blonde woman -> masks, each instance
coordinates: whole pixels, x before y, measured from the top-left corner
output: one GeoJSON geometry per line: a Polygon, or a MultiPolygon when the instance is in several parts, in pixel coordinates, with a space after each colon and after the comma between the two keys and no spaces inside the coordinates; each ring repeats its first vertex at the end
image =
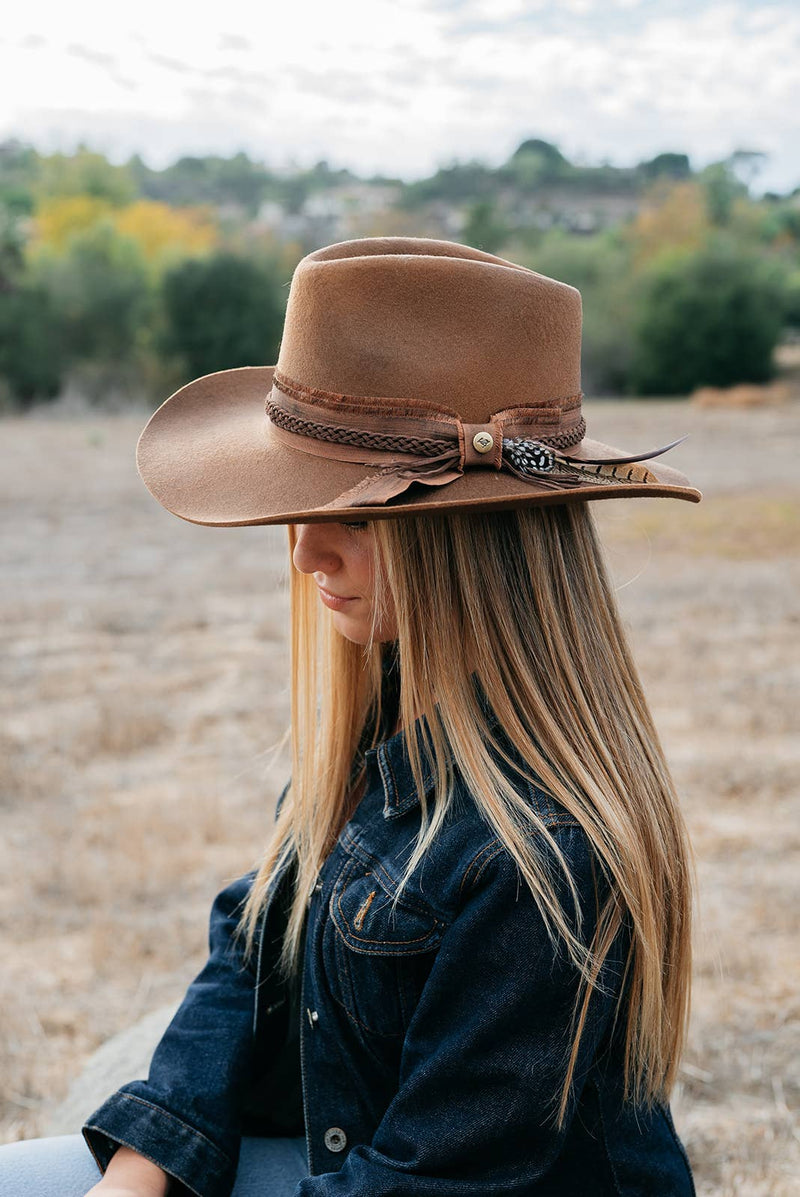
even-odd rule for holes
{"type": "Polygon", "coordinates": [[[669,448],[625,451],[587,439],[579,388],[581,298],[573,288],[478,250],[426,239],[376,238],[338,244],[308,255],[294,272],[278,366],[232,370],[194,381],[161,406],[139,439],[139,472],[163,506],[186,520],[216,526],[287,523],[291,555],[292,771],[260,866],[222,891],[212,911],[210,956],[154,1054],[149,1078],[125,1085],[88,1118],[80,1139],[22,1144],[5,1166],[21,1178],[15,1193],[50,1193],[28,1179],[50,1150],[60,1196],[184,1193],[311,1197],[675,1196],[693,1193],[691,1171],[668,1110],[689,1017],[691,908],[689,853],[674,788],[630,652],[593,524],[590,500],[644,496],[700,500],[683,474],[654,460],[669,448]]]}

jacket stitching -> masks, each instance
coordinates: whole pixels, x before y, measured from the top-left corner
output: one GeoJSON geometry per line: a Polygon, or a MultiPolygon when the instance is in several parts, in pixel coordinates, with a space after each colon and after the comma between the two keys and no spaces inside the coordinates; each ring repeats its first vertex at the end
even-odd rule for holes
{"type": "Polygon", "coordinates": [[[413,912],[433,919],[433,926],[421,936],[400,940],[373,939],[354,934],[349,920],[342,905],[342,900],[348,881],[358,864],[353,858],[342,871],[337,879],[335,901],[331,908],[338,912],[340,918],[334,920],[341,934],[347,939],[356,941],[353,946],[356,951],[360,945],[372,945],[399,948],[429,940],[437,933],[441,924],[439,919],[431,912],[413,907],[410,903],[401,902],[400,906],[405,906],[413,912]]]}
{"type": "MultiPolygon", "coordinates": [[[[381,773],[384,778],[386,805],[392,813],[402,813],[413,805],[419,803],[419,795],[415,788],[401,795],[401,788],[398,783],[396,775],[389,753],[379,751],[378,756],[381,773]],[[391,786],[394,796],[394,802],[390,801],[388,790],[386,785],[383,764],[384,760],[387,769],[391,777],[391,786]]],[[[428,778],[425,793],[429,791],[431,783],[428,778]]]]}
{"type": "Polygon", "coordinates": [[[348,833],[347,838],[347,843],[352,849],[352,855],[364,864],[368,864],[376,877],[382,876],[388,893],[392,896],[396,890],[396,882],[380,860],[362,847],[352,835],[348,833]]]}
{"type": "MultiPolygon", "coordinates": [[[[501,841],[495,838],[480,849],[471,860],[465,870],[459,889],[460,896],[467,884],[470,872],[484,853],[488,852],[494,845],[506,846],[501,841]]],[[[565,827],[581,827],[578,822],[573,816],[565,815],[541,820],[546,829],[565,827]]],[[[485,867],[498,852],[493,852],[481,865],[470,885],[476,884],[485,867]]]]}
{"type": "Polygon", "coordinates": [[[360,944],[372,944],[390,947],[394,946],[398,947],[423,941],[429,939],[437,929],[438,920],[434,918],[434,926],[422,935],[411,939],[398,940],[372,939],[354,934],[341,904],[343,894],[341,890],[337,897],[337,906],[343,923],[349,935],[360,944]]]}
{"type": "Polygon", "coordinates": [[[471,885],[471,889],[476,886],[482,874],[488,865],[498,855],[506,850],[505,845],[499,844],[495,849],[484,858],[473,879],[471,885]]]}
{"type": "MultiPolygon", "coordinates": [[[[343,846],[352,848],[352,855],[364,864],[369,865],[370,869],[380,884],[383,878],[383,887],[389,897],[393,898],[398,889],[398,884],[394,877],[387,871],[380,859],[372,855],[348,833],[343,846]]],[[[413,898],[402,896],[400,904],[420,915],[434,918],[441,924],[447,924],[448,918],[427,899],[419,903],[415,902],[413,898]]]]}
{"type": "Polygon", "coordinates": [[[346,999],[338,997],[331,988],[331,995],[333,999],[341,1008],[349,1019],[363,1031],[370,1035],[391,1039],[403,1034],[403,1031],[379,1031],[370,1027],[359,1018],[355,1011],[356,1002],[355,997],[356,987],[353,982],[350,960],[346,948],[345,942],[339,934],[334,935],[334,951],[338,972],[346,978],[346,999]]]}
{"type": "Polygon", "coordinates": [[[659,1112],[667,1126],[671,1137],[679,1151],[683,1159],[687,1171],[691,1186],[692,1194],[695,1194],[694,1178],[692,1174],[690,1162],[684,1145],[678,1136],[669,1107],[659,1106],[659,1112]]]}
{"type": "Polygon", "coordinates": [[[376,877],[383,877],[387,891],[392,897],[396,889],[396,883],[392,875],[388,872],[380,859],[374,856],[359,844],[355,838],[348,833],[347,843],[352,850],[351,855],[364,864],[368,865],[376,877]]]}
{"type": "Polygon", "coordinates": [[[474,855],[468,864],[463,875],[459,890],[459,896],[464,889],[471,870],[482,855],[500,843],[499,839],[495,838],[482,846],[474,855]]]}
{"type": "Polygon", "coordinates": [[[363,1031],[370,1035],[388,1039],[397,1038],[404,1035],[405,1031],[401,1029],[397,1031],[378,1031],[368,1026],[351,1010],[347,1004],[334,994],[332,993],[333,1000],[339,1005],[349,1019],[363,1031]]]}
{"type": "Polygon", "coordinates": [[[597,1086],[594,1084],[598,1105],[598,1111],[601,1137],[606,1160],[608,1164],[616,1192],[619,1197],[623,1196],[616,1170],[608,1145],[601,1095],[597,1086]]]}
{"type": "MultiPolygon", "coordinates": [[[[232,1157],[217,1144],[201,1131],[185,1121],[171,1110],[159,1106],[133,1094],[125,1093],[120,1095],[127,1100],[141,1105],[155,1112],[163,1117],[165,1113],[172,1119],[184,1128],[201,1139],[228,1161],[232,1163],[232,1157]]],[[[103,1134],[102,1128],[98,1128],[103,1134]]]]}
{"type": "Polygon", "coordinates": [[[385,760],[388,771],[391,776],[396,808],[400,808],[404,800],[401,798],[396,776],[389,754],[384,752],[383,756],[385,760]]]}
{"type": "Polygon", "coordinates": [[[394,810],[394,804],[390,798],[390,787],[396,796],[396,785],[392,776],[387,778],[387,768],[391,775],[391,770],[388,766],[388,761],[385,760],[385,754],[378,750],[376,755],[382,782],[384,788],[385,806],[389,811],[394,810]]]}
{"type": "Polygon", "coordinates": [[[394,768],[388,753],[385,754],[387,767],[391,775],[395,797],[396,800],[393,808],[397,813],[401,813],[414,804],[419,801],[418,793],[413,789],[409,792],[401,796],[400,787],[398,783],[394,768]]]}

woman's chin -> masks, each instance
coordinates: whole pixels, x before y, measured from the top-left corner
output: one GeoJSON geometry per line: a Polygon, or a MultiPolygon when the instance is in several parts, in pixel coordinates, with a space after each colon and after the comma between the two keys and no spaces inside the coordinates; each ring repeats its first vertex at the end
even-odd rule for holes
{"type": "Polygon", "coordinates": [[[354,643],[362,645],[366,645],[371,640],[371,621],[362,619],[339,612],[334,612],[332,618],[334,627],[343,636],[354,643]]]}
{"type": "Polygon", "coordinates": [[[344,637],[354,643],[364,646],[370,643],[383,643],[396,639],[397,633],[393,628],[385,628],[380,625],[373,630],[371,618],[360,618],[354,614],[350,615],[344,612],[332,612],[333,627],[344,637]]]}

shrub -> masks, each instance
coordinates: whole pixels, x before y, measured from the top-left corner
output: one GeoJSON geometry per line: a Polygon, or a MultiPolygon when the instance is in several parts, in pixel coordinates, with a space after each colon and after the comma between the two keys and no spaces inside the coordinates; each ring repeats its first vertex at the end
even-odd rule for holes
{"type": "Polygon", "coordinates": [[[180,355],[189,373],[198,376],[224,369],[275,361],[281,334],[283,314],[277,277],[267,265],[226,251],[222,251],[207,258],[186,261],[165,274],[163,285],[164,345],[166,351],[180,355]]]}
{"type": "Polygon", "coordinates": [[[630,253],[625,244],[609,232],[585,238],[555,230],[544,237],[537,248],[516,255],[516,260],[536,271],[574,286],[581,292],[583,305],[582,384],[587,395],[619,393],[627,389],[631,352],[631,325],[633,317],[633,287],[630,270],[630,253]]]}
{"type": "Polygon", "coordinates": [[[110,221],[102,220],[71,236],[62,254],[47,250],[39,251],[33,269],[52,297],[64,329],[65,347],[71,360],[80,362],[88,359],[108,363],[123,363],[132,358],[150,318],[151,288],[144,258],[136,242],[119,234],[110,221]]]}
{"type": "Polygon", "coordinates": [[[643,394],[687,393],[700,385],[727,386],[743,382],[763,382],[771,377],[773,353],[781,332],[785,307],[781,277],[770,263],[728,241],[716,241],[700,252],[672,251],[658,257],[642,277],[640,300],[633,327],[634,347],[630,378],[632,389],[643,394]]]}
{"type": "Polygon", "coordinates": [[[63,361],[59,324],[50,296],[40,287],[24,285],[0,291],[0,376],[5,382],[11,398],[22,407],[29,407],[34,401],[54,398],[60,389],[63,361]]]}

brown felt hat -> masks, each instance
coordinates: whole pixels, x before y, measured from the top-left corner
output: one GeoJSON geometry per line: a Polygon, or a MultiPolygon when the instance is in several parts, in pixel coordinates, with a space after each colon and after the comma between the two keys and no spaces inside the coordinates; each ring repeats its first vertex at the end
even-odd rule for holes
{"type": "Polygon", "coordinates": [[[425,238],[377,237],[342,242],[313,252],[300,261],[292,279],[278,364],[237,368],[208,375],[183,386],[155,411],[138,439],[137,464],[145,484],[164,507],[189,522],[218,526],[384,518],[435,511],[495,509],[576,500],[650,495],[700,501],[701,495],[681,472],[651,459],[668,449],[617,448],[586,438],[580,384],[581,296],[574,288],[493,255],[458,244],[425,238]]]}

